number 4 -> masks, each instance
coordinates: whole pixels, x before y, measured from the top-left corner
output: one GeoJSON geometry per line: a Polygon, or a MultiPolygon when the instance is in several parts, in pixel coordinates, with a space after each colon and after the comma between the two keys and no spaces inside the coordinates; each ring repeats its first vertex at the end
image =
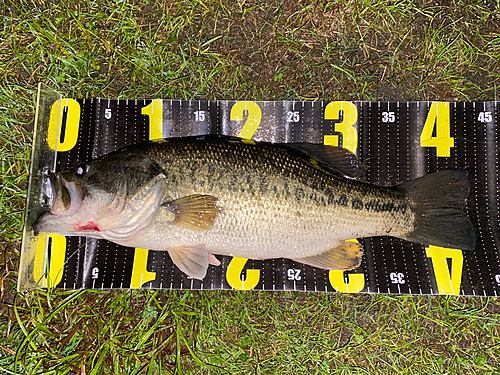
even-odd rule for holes
{"type": "Polygon", "coordinates": [[[449,103],[443,102],[432,102],[424,127],[421,134],[420,143],[420,147],[435,147],[437,157],[450,157],[451,153],[450,149],[454,146],[454,138],[450,136],[450,116],[449,103]],[[436,136],[433,136],[434,128],[436,131],[436,136]]]}

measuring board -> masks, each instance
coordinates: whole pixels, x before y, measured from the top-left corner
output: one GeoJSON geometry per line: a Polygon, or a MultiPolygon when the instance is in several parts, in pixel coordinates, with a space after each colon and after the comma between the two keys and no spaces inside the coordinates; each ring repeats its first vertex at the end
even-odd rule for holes
{"type": "Polygon", "coordinates": [[[418,102],[284,101],[264,102],[242,101],[74,99],[65,98],[43,86],[39,96],[27,212],[19,280],[19,290],[44,287],[99,289],[104,288],[220,289],[387,293],[392,294],[444,294],[496,296],[500,293],[499,170],[498,128],[499,110],[498,102],[418,102]],[[380,185],[393,185],[441,170],[462,169],[468,170],[471,188],[466,211],[476,230],[477,241],[475,251],[464,251],[423,245],[389,237],[378,237],[359,239],[364,249],[363,261],[358,269],[348,272],[323,270],[285,259],[276,259],[263,261],[217,256],[222,264],[218,267],[210,266],[203,281],[189,278],[174,266],[167,252],[124,247],[106,241],[82,237],[65,237],[53,234],[34,236],[31,226],[43,208],[41,191],[48,172],[63,170],[80,162],[97,158],[125,146],[153,139],[196,135],[222,134],[270,142],[305,142],[338,145],[354,152],[368,168],[368,182],[380,185]]]}

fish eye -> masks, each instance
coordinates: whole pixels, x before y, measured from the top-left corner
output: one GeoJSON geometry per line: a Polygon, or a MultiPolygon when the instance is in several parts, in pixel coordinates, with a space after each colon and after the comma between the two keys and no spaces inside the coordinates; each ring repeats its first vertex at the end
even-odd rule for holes
{"type": "Polygon", "coordinates": [[[77,166],[75,170],[75,174],[80,177],[82,177],[90,171],[90,165],[88,164],[82,164],[78,166],[77,166]]]}

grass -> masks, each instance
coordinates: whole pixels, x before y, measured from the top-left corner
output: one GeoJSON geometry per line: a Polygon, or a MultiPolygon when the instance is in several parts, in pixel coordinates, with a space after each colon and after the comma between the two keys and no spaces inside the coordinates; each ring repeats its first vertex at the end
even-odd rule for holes
{"type": "Polygon", "coordinates": [[[414,1],[358,0],[273,2],[209,0],[166,2],[119,0],[54,1],[9,0],[0,5],[0,179],[0,372],[10,374],[153,374],[177,373],[196,374],[250,373],[373,374],[500,374],[500,300],[483,298],[240,292],[128,291],[75,291],[43,290],[21,294],[15,292],[37,83],[45,82],[68,97],[245,99],[260,100],[316,99],[409,100],[497,100],[500,83],[500,4],[496,1],[414,1]]]}
{"type": "Polygon", "coordinates": [[[290,374],[303,373],[372,373],[377,372],[405,374],[468,373],[493,373],[498,363],[498,321],[500,309],[492,300],[442,297],[339,296],[320,294],[286,293],[179,292],[145,291],[124,292],[116,291],[38,291],[22,297],[21,306],[16,302],[12,308],[14,326],[2,348],[8,354],[0,362],[1,368],[20,373],[113,373],[117,374],[160,373],[277,373],[290,374]]]}

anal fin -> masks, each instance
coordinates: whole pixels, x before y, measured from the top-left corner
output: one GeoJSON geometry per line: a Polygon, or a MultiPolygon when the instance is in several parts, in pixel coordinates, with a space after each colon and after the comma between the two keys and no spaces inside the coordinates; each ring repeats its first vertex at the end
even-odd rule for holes
{"type": "Polygon", "coordinates": [[[361,245],[358,242],[343,241],[336,247],[328,250],[323,253],[305,258],[293,259],[294,261],[311,266],[328,270],[351,270],[357,268],[361,263],[363,252],[361,245]]]}

